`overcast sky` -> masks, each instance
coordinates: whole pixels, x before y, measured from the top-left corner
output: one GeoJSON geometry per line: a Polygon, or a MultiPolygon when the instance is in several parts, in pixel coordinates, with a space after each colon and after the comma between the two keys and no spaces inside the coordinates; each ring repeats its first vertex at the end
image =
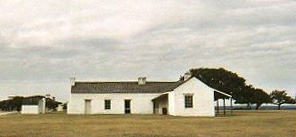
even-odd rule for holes
{"type": "Polygon", "coordinates": [[[67,0],[1,0],[0,9],[0,99],[6,99],[8,95],[30,95],[51,93],[51,95],[56,96],[58,100],[67,101],[70,93],[69,77],[75,76],[78,80],[114,81],[119,80],[136,80],[140,76],[146,76],[148,81],[153,80],[171,81],[178,80],[179,76],[190,68],[209,67],[221,67],[236,72],[241,76],[247,79],[248,83],[270,92],[275,89],[286,89],[294,97],[296,93],[296,0],[205,0],[201,1],[195,0],[128,0],[124,1],[118,0],[71,0],[71,2],[67,0]]]}

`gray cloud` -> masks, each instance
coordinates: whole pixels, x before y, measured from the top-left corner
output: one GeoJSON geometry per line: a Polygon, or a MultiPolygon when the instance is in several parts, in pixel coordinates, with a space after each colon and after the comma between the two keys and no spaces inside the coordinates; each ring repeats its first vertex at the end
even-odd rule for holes
{"type": "Polygon", "coordinates": [[[296,89],[292,82],[296,79],[295,75],[296,45],[296,14],[296,1],[284,0],[260,0],[252,1],[238,0],[226,2],[222,1],[161,1],[131,1],[127,3],[112,1],[94,1],[86,2],[74,1],[70,3],[63,1],[22,1],[2,0],[0,8],[0,90],[2,99],[11,94],[19,94],[26,95],[51,93],[63,100],[67,100],[69,93],[68,77],[74,76],[82,80],[134,80],[139,76],[146,76],[151,80],[177,80],[179,76],[187,70],[194,67],[222,67],[236,72],[247,79],[249,83],[264,89],[269,92],[274,89],[287,89],[291,96],[295,94],[296,89]]]}

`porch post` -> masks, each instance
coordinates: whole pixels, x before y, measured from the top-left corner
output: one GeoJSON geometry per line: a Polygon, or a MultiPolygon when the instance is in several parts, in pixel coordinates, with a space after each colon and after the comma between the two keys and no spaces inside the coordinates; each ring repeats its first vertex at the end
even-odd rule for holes
{"type": "Polygon", "coordinates": [[[219,116],[219,100],[218,98],[216,104],[217,102],[217,113],[219,116]]]}
{"type": "Polygon", "coordinates": [[[231,114],[233,114],[233,107],[232,100],[232,96],[230,99],[231,110],[231,114]]]}
{"type": "Polygon", "coordinates": [[[225,98],[223,98],[223,106],[224,112],[223,110],[224,115],[226,115],[226,111],[225,98]]]}
{"type": "Polygon", "coordinates": [[[169,108],[169,95],[167,95],[167,114],[170,115],[169,108]]]}

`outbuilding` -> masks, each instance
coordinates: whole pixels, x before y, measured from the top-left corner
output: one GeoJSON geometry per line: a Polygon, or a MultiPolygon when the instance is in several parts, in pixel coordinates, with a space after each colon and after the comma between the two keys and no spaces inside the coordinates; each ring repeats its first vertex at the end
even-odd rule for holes
{"type": "Polygon", "coordinates": [[[46,102],[46,98],[43,96],[28,96],[30,97],[25,97],[22,102],[22,105],[21,114],[44,114],[45,112],[46,102]]]}

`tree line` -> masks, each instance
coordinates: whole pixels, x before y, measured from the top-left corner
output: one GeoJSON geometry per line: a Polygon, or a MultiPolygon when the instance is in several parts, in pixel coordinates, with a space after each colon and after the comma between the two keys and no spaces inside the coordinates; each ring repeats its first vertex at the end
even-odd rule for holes
{"type": "MultiPolygon", "coordinates": [[[[257,88],[252,85],[250,85],[246,84],[246,79],[233,72],[226,70],[223,68],[196,68],[194,69],[190,69],[191,76],[198,78],[200,80],[210,87],[214,88],[215,89],[228,94],[232,96],[235,101],[236,104],[247,104],[248,108],[251,109],[251,107],[254,103],[256,105],[256,109],[259,109],[260,106],[265,103],[273,103],[278,105],[278,110],[282,104],[295,104],[296,100],[289,96],[287,96],[287,94],[285,90],[275,90],[271,92],[271,94],[266,93],[263,89],[257,88]]],[[[215,93],[215,101],[219,99],[227,99],[230,98],[226,96],[221,94],[215,93]]],[[[184,76],[180,76],[180,80],[184,80],[184,76]]]]}

